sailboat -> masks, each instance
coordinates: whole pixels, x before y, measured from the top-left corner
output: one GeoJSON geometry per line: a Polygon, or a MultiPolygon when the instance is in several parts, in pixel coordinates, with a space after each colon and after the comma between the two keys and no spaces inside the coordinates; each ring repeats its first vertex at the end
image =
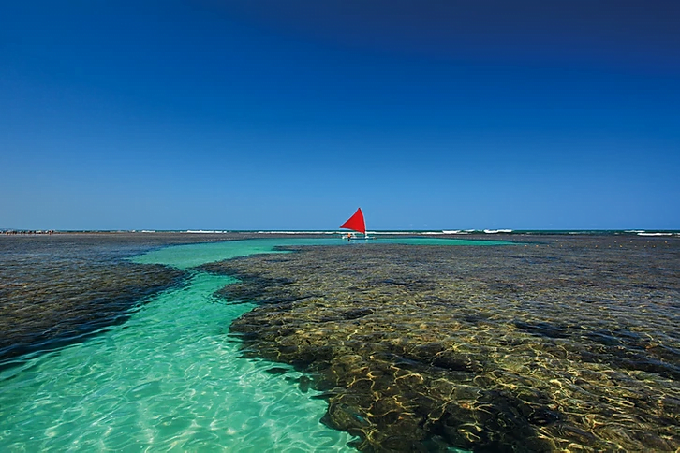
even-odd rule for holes
{"type": "MultiPolygon", "coordinates": [[[[365,223],[362,211],[360,207],[340,228],[346,228],[363,234],[364,235],[363,239],[373,239],[369,238],[366,232],[365,223]]],[[[348,240],[353,240],[360,239],[355,237],[353,233],[347,233],[346,238],[348,240]]]]}

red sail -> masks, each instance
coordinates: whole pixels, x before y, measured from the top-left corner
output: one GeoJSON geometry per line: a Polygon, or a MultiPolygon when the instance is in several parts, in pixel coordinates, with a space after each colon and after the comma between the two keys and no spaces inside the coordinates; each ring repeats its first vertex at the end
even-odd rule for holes
{"type": "Polygon", "coordinates": [[[366,230],[365,229],[365,224],[361,207],[340,227],[342,228],[346,228],[365,234],[366,230]]]}

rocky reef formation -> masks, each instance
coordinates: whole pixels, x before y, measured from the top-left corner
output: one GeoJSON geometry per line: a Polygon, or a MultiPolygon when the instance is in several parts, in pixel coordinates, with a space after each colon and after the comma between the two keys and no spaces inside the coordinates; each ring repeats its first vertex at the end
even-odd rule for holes
{"type": "Polygon", "coordinates": [[[204,235],[107,233],[61,234],[34,236],[0,236],[0,361],[34,351],[51,349],[82,339],[101,328],[124,322],[130,309],[146,297],[180,282],[185,272],[162,266],[135,264],[124,258],[152,248],[170,244],[212,240],[204,235]]]}
{"type": "Polygon", "coordinates": [[[230,328],[243,339],[244,354],[289,363],[307,371],[329,405],[323,423],[359,436],[357,448],[363,451],[444,451],[452,446],[479,451],[672,451],[680,447],[680,280],[680,240],[603,237],[541,237],[540,242],[501,246],[426,246],[377,243],[301,247],[288,254],[254,256],[205,265],[202,269],[237,276],[242,282],[225,287],[220,294],[232,301],[256,301],[259,307],[236,320],[230,328]]]}

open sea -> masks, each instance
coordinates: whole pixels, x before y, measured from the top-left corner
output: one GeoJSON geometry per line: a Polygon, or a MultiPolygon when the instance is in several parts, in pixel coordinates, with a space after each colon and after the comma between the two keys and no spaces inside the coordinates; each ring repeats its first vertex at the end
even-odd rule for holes
{"type": "MultiPolygon", "coordinates": [[[[288,253],[274,248],[284,246],[332,245],[361,248],[327,235],[310,238],[269,233],[250,233],[245,241],[233,233],[202,232],[198,234],[162,233],[72,234],[0,236],[0,452],[73,451],[138,451],[333,452],[365,450],[388,451],[361,441],[361,429],[338,430],[320,421],[329,408],[328,395],[316,387],[309,371],[293,364],[246,352],[243,336],[231,332],[232,323],[259,306],[257,300],[231,300],[219,290],[238,282],[234,277],[209,270],[205,265],[236,257],[288,253]]],[[[640,304],[651,320],[666,318],[650,343],[614,341],[617,348],[631,348],[638,357],[647,348],[663,347],[663,355],[653,357],[659,367],[641,367],[632,377],[665,389],[653,394],[663,395],[647,409],[670,427],[640,442],[651,450],[670,451],[680,448],[679,351],[680,237],[676,231],[643,236],[636,232],[559,233],[574,244],[580,236],[592,242],[598,236],[624,238],[636,247],[634,266],[645,266],[643,260],[658,249],[666,255],[649,263],[661,268],[662,278],[647,282],[642,274],[638,288],[652,297],[640,304]]],[[[393,244],[441,247],[464,246],[468,251],[478,246],[518,250],[545,245],[540,232],[515,234],[493,231],[477,242],[478,234],[452,239],[423,234],[418,239],[385,234],[369,247],[393,244]]],[[[422,451],[491,451],[469,445],[440,441],[423,444],[422,451]]],[[[531,338],[540,332],[541,325],[515,325],[514,329],[531,338]]],[[[646,418],[631,405],[630,417],[646,418]]],[[[603,396],[593,393],[593,404],[601,404],[603,396]]],[[[526,451],[541,450],[527,445],[526,451]]],[[[363,423],[365,415],[354,415],[363,423]]]]}

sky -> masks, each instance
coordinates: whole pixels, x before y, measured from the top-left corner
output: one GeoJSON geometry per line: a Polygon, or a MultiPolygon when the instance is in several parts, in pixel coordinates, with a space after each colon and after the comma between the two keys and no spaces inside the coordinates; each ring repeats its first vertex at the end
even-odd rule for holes
{"type": "Polygon", "coordinates": [[[335,229],[361,206],[369,229],[680,229],[680,4],[677,0],[461,1],[346,0],[310,1],[38,1],[0,4],[0,229],[141,229],[300,230],[335,229]]]}

